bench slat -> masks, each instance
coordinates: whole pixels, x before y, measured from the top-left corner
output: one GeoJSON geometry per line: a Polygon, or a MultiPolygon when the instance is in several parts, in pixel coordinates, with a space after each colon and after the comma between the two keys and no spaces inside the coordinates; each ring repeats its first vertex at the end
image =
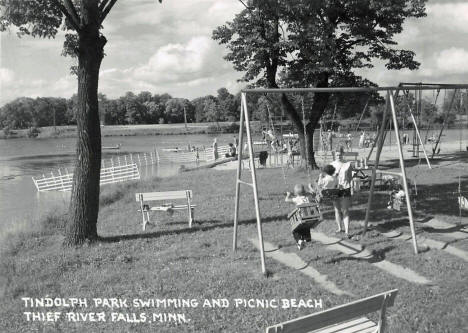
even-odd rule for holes
{"type": "Polygon", "coordinates": [[[323,329],[316,330],[311,332],[316,333],[361,333],[370,331],[374,330],[378,325],[366,317],[362,317],[357,319],[343,323],[327,327],[323,329]]]}
{"type": "MultiPolygon", "coordinates": [[[[180,210],[184,209],[184,210],[188,208],[188,205],[176,205],[172,207],[171,208],[171,209],[176,210],[180,210]]],[[[167,210],[167,207],[159,206],[155,207],[151,207],[150,210],[153,211],[163,211],[167,210]]],[[[192,204],[191,207],[192,209],[197,207],[196,206],[192,204]]]]}
{"type": "Polygon", "coordinates": [[[331,325],[345,322],[367,314],[372,312],[379,311],[381,308],[385,295],[388,295],[386,306],[388,307],[393,306],[396,295],[398,291],[397,289],[389,291],[339,306],[320,312],[301,317],[272,326],[267,328],[266,333],[288,333],[305,333],[320,329],[331,325]]]}
{"type": "Polygon", "coordinates": [[[136,193],[135,198],[136,196],[136,201],[140,201],[140,195],[143,195],[143,200],[146,201],[160,201],[167,200],[186,199],[187,197],[187,192],[189,192],[189,197],[192,197],[192,191],[188,190],[190,191],[178,191],[158,192],[140,193],[136,193]]]}

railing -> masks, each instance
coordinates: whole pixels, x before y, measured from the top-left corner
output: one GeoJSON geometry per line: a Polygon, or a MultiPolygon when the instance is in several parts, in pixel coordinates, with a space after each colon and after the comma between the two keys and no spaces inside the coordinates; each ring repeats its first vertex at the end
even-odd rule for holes
{"type": "MultiPolygon", "coordinates": [[[[131,164],[112,166],[111,167],[101,168],[100,177],[100,185],[127,181],[132,180],[140,180],[140,174],[136,163],[131,164]]],[[[72,187],[73,177],[73,173],[61,174],[60,169],[57,176],[52,171],[50,177],[45,177],[44,174],[42,178],[36,179],[32,177],[34,184],[39,192],[50,191],[70,191],[72,187]]]]}
{"type": "Polygon", "coordinates": [[[157,163],[157,152],[153,151],[147,153],[133,153],[126,155],[118,155],[109,159],[103,159],[101,163],[102,168],[115,166],[132,164],[136,164],[141,167],[142,166],[152,165],[157,163]]]}
{"type": "MultiPolygon", "coordinates": [[[[156,159],[158,164],[165,163],[187,163],[206,162],[215,161],[213,148],[207,148],[202,150],[194,151],[173,151],[175,152],[160,150],[156,150],[156,159]]],[[[224,158],[225,154],[229,152],[229,146],[221,146],[217,148],[218,154],[218,158],[224,158]]]]}

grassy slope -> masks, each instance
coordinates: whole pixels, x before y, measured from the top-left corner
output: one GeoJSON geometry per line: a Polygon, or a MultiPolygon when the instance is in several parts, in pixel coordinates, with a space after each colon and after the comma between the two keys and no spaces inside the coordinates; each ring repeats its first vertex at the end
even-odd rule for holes
{"type": "MultiPolygon", "coordinates": [[[[182,298],[266,298],[323,298],[324,309],[350,301],[350,297],[338,297],[322,289],[302,274],[268,259],[267,265],[272,277],[265,278],[259,273],[259,254],[246,239],[256,234],[253,205],[248,188],[243,188],[239,251],[233,255],[231,251],[235,172],[229,171],[204,170],[166,179],[156,179],[149,182],[103,187],[99,225],[99,233],[103,238],[101,242],[74,249],[65,249],[60,246],[62,237],[53,226],[60,225],[62,218],[54,215],[43,221],[47,231],[30,232],[11,238],[2,255],[0,268],[5,284],[3,299],[0,306],[0,331],[29,331],[43,328],[44,324],[26,323],[22,316],[21,296],[40,297],[47,295],[59,297],[182,298]],[[134,192],[185,189],[193,189],[197,207],[195,215],[198,222],[193,229],[188,229],[185,215],[162,216],[162,221],[153,229],[142,232],[134,192]]],[[[391,276],[364,261],[354,260],[315,244],[300,252],[300,256],[341,288],[360,297],[364,297],[393,288],[401,289],[396,305],[388,311],[389,315],[390,332],[462,332],[467,325],[466,308],[468,289],[466,282],[467,267],[465,263],[440,251],[429,251],[416,256],[412,254],[411,244],[387,239],[371,231],[363,243],[378,256],[412,269],[434,281],[434,286],[419,286],[391,276]]],[[[97,323],[72,324],[64,322],[44,326],[52,331],[99,332],[103,331],[182,332],[259,332],[270,324],[315,311],[311,309],[278,310],[272,309],[199,309],[165,310],[169,312],[185,312],[192,320],[189,324],[177,327],[166,324],[151,324],[97,323]]],[[[281,246],[283,251],[297,253],[285,217],[292,206],[283,202],[285,187],[281,170],[259,170],[260,202],[264,224],[264,239],[281,246]]],[[[290,187],[297,182],[307,182],[303,173],[288,171],[286,181],[290,187]]],[[[365,197],[359,197],[353,211],[353,219],[363,219],[365,197]]],[[[331,235],[335,227],[331,214],[325,213],[327,220],[318,227],[322,231],[331,235]]],[[[390,217],[389,212],[376,208],[373,220],[390,217]]],[[[453,175],[439,182],[451,186],[453,175]]],[[[382,197],[375,207],[382,207],[386,198],[382,197]]],[[[447,219],[452,213],[444,211],[440,217],[447,219]]],[[[467,240],[456,243],[462,247],[467,245],[467,240]]],[[[162,312],[150,308],[148,312],[162,312]]]]}

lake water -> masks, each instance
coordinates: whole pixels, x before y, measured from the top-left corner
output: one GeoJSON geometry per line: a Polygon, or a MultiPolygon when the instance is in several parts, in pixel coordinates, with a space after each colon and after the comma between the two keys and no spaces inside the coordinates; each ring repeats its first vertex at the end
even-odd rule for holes
{"type": "MultiPolygon", "coordinates": [[[[15,224],[31,220],[49,211],[55,207],[68,204],[70,192],[38,192],[31,177],[40,177],[44,174],[49,176],[52,171],[56,176],[58,168],[73,170],[76,138],[26,139],[18,139],[0,140],[0,233],[15,224]]],[[[136,153],[154,151],[155,147],[174,147],[185,148],[189,144],[197,146],[211,146],[214,136],[209,135],[172,135],[168,136],[155,136],[103,137],[103,146],[114,146],[118,144],[122,145],[119,150],[103,151],[103,159],[109,159],[118,155],[125,155],[136,153]]],[[[154,176],[163,177],[173,175],[177,172],[177,166],[171,165],[163,166],[152,165],[140,168],[141,179],[154,176]]],[[[217,135],[219,145],[225,145],[233,141],[233,135],[217,135]]]]}
{"type": "MultiPolygon", "coordinates": [[[[33,219],[48,211],[56,205],[67,205],[69,200],[70,192],[38,192],[35,187],[32,178],[53,172],[63,168],[73,169],[74,154],[76,138],[61,138],[59,139],[22,139],[0,140],[0,235],[5,227],[33,219]]],[[[103,158],[108,159],[120,155],[127,155],[131,153],[147,152],[154,151],[155,147],[175,147],[184,148],[189,144],[197,146],[210,146],[215,136],[209,135],[171,135],[169,136],[155,136],[103,137],[103,146],[114,146],[121,143],[121,149],[110,152],[104,151],[103,158]]],[[[173,165],[160,166],[153,165],[139,169],[142,178],[154,176],[170,176],[176,173],[178,168],[173,165]]],[[[443,140],[448,141],[458,141],[460,134],[459,130],[447,130],[443,140]]],[[[232,134],[217,135],[219,145],[225,145],[234,140],[232,134]]],[[[354,146],[357,147],[358,134],[354,134],[354,146]]],[[[468,132],[464,131],[464,141],[468,136],[468,132]]],[[[390,143],[390,139],[395,136],[387,136],[387,142],[390,143]]]]}

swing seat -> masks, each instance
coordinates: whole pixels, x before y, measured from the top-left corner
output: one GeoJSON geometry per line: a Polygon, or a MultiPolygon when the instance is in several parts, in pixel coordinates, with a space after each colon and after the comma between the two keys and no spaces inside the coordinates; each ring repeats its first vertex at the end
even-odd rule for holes
{"type": "Polygon", "coordinates": [[[323,221],[323,217],[318,204],[314,203],[306,203],[297,206],[292,212],[288,214],[288,219],[290,223],[291,227],[291,231],[293,232],[298,229],[307,228],[309,229],[314,228],[319,225],[323,221]]]}

